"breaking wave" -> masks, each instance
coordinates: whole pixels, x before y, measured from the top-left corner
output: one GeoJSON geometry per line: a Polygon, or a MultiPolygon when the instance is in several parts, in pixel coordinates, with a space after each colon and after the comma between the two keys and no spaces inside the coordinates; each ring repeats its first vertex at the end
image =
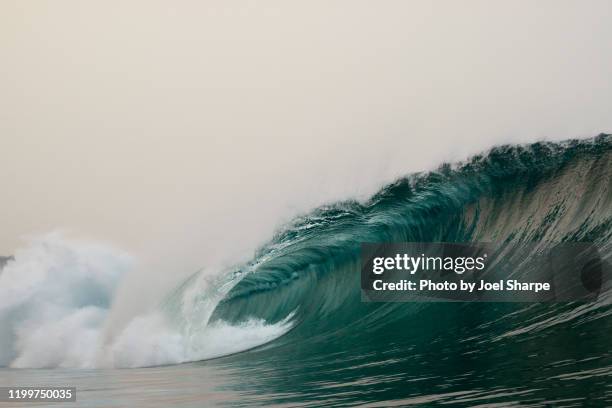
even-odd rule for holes
{"type": "MultiPolygon", "coordinates": [[[[425,355],[431,341],[438,342],[438,358],[449,357],[450,353],[481,353],[468,345],[478,344],[481,350],[494,350],[496,345],[518,338],[531,340],[530,348],[547,347],[543,339],[563,328],[580,326],[589,339],[595,339],[584,356],[604,355],[598,366],[612,371],[608,340],[612,310],[610,291],[604,291],[594,303],[532,304],[427,304],[407,303],[377,304],[361,302],[359,254],[360,242],[535,242],[543,249],[560,242],[590,242],[596,244],[605,261],[612,257],[612,136],[604,135],[586,140],[499,147],[455,165],[443,165],[436,171],[411,175],[386,186],[366,202],[346,201],[324,206],[294,220],[263,245],[250,262],[219,273],[197,272],[166,296],[153,312],[134,318],[116,337],[104,341],[105,322],[113,306],[113,296],[123,276],[132,269],[133,259],[116,249],[66,240],[57,234],[40,238],[8,260],[0,275],[0,366],[23,367],[133,367],[183,363],[233,354],[233,359],[252,359],[271,351],[290,354],[303,363],[311,358],[339,357],[348,350],[358,354],[371,369],[371,376],[382,375],[374,367],[385,366],[385,378],[408,370],[402,357],[420,345],[425,355]],[[435,322],[454,332],[452,340],[435,322]]],[[[557,375],[567,375],[576,366],[552,371],[557,375]]],[[[341,369],[356,364],[348,361],[341,369]]]]}

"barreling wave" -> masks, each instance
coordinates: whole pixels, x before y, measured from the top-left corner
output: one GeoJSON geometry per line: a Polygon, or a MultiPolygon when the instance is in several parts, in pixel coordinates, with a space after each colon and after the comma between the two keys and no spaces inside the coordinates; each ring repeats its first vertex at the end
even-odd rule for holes
{"type": "Polygon", "coordinates": [[[502,146],[457,165],[444,165],[434,172],[412,175],[385,187],[365,203],[347,201],[325,206],[297,219],[260,250],[249,268],[236,272],[235,284],[218,304],[210,319],[237,322],[256,317],[274,323],[293,313],[294,329],[289,336],[300,342],[302,335],[321,335],[351,325],[351,330],[382,325],[390,319],[400,319],[413,312],[407,304],[380,306],[360,302],[359,281],[359,250],[361,242],[536,242],[541,249],[560,242],[596,242],[605,257],[610,258],[612,210],[612,140],[608,134],[593,139],[558,143],[539,143],[523,146],[502,146]]]}
{"type": "Polygon", "coordinates": [[[494,242],[500,244],[530,243],[535,253],[566,241],[595,243],[604,262],[610,263],[612,255],[612,136],[603,134],[588,140],[496,147],[463,163],[441,166],[437,171],[411,175],[386,186],[366,202],[346,201],[324,206],[296,219],[259,250],[251,263],[235,270],[216,283],[215,307],[206,318],[213,324],[220,322],[236,325],[255,320],[282,326],[277,338],[249,352],[227,357],[222,365],[236,365],[263,375],[250,379],[252,388],[266,390],[256,403],[309,403],[314,406],[377,403],[373,406],[448,403],[463,405],[487,404],[545,406],[611,405],[612,391],[602,386],[612,378],[612,298],[609,281],[595,302],[533,303],[369,303],[360,301],[360,242],[494,242]]]}
{"type": "MultiPolygon", "coordinates": [[[[198,282],[202,275],[196,274],[165,301],[164,310],[191,342],[187,354],[192,360],[211,356],[202,352],[202,339],[211,336],[207,329],[221,323],[239,328],[256,321],[261,324],[253,329],[254,341],[242,347],[223,347],[212,357],[246,350],[259,345],[256,352],[234,357],[249,359],[261,353],[299,354],[307,360],[351,351],[374,356],[391,343],[399,354],[418,343],[416,332],[428,334],[431,322],[471,309],[479,310],[484,306],[468,304],[458,306],[400,303],[375,304],[360,301],[360,242],[493,242],[501,244],[530,242],[535,253],[561,242],[587,242],[596,244],[604,260],[610,260],[612,227],[612,138],[608,134],[587,140],[497,147],[464,163],[441,166],[437,171],[410,175],[385,187],[366,202],[346,201],[321,207],[294,220],[258,251],[252,261],[226,273],[204,285],[198,282]],[[274,332],[271,336],[258,338],[263,326],[274,332]]],[[[583,319],[605,319],[610,313],[610,292],[605,289],[596,302],[587,305],[561,304],[515,310],[519,306],[491,307],[486,311],[492,321],[502,321],[497,327],[474,331],[471,336],[492,343],[508,337],[521,336],[529,339],[559,325],[578,324],[583,319]]],[[[377,357],[366,364],[381,364],[377,357]]],[[[234,341],[226,338],[223,343],[233,345],[234,341]]],[[[462,317],[463,329],[468,326],[462,317]]]]}

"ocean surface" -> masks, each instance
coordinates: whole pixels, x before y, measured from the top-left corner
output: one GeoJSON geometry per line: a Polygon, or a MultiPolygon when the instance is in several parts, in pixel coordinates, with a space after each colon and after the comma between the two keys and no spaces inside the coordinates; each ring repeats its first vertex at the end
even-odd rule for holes
{"type": "Polygon", "coordinates": [[[520,406],[536,407],[612,406],[612,292],[607,281],[596,301],[549,303],[369,303],[360,301],[360,242],[462,242],[534,243],[534,251],[543,251],[560,242],[592,242],[608,265],[612,260],[612,135],[602,135],[586,140],[499,147],[462,163],[441,166],[437,171],[410,175],[385,187],[366,202],[345,201],[324,206],[294,220],[262,247],[251,261],[211,277],[199,271],[161,300],[154,314],[138,319],[111,343],[100,341],[118,273],[109,278],[106,269],[123,269],[121,256],[109,263],[106,251],[44,242],[6,262],[0,279],[0,309],[0,384],[10,386],[77,386],[78,407],[331,406],[520,406]],[[30,285],[27,293],[8,292],[9,281],[43,266],[45,256],[54,258],[50,271],[67,270],[66,265],[81,265],[58,279],[73,290],[57,305],[58,292],[50,292],[46,274],[30,285]],[[60,320],[66,332],[54,333],[60,320]],[[72,292],[91,295],[74,297],[72,292]],[[45,310],[54,310],[48,319],[45,310]]]}

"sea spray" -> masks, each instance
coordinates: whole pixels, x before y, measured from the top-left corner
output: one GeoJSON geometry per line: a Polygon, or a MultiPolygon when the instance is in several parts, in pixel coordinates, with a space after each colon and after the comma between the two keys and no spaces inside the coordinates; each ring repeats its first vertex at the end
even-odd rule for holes
{"type": "Polygon", "coordinates": [[[161,308],[133,317],[122,331],[109,341],[105,341],[105,323],[113,306],[113,295],[121,280],[133,266],[134,260],[126,254],[110,246],[66,239],[60,234],[54,233],[34,239],[28,246],[17,251],[0,275],[0,366],[19,368],[47,368],[62,367],[85,368],[108,367],[137,367],[173,364],[216,357],[242,351],[265,343],[281,335],[291,327],[289,319],[273,326],[260,319],[254,319],[235,325],[217,321],[211,325],[206,324],[223,291],[216,296],[205,296],[207,280],[202,273],[196,274],[189,289],[181,293],[181,313],[170,316],[161,308]]]}

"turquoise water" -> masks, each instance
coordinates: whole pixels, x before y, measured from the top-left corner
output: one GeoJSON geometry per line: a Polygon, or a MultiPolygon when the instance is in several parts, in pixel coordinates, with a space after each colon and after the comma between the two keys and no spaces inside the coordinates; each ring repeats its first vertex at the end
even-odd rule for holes
{"type": "MultiPolygon", "coordinates": [[[[79,406],[179,406],[183,407],[275,405],[280,406],[405,406],[409,405],[500,406],[612,406],[612,292],[608,281],[596,302],[534,303],[364,303],[360,296],[359,246],[361,242],[468,242],[531,243],[543,250],[559,242],[593,242],[608,263],[612,257],[612,137],[604,134],[591,140],[500,147],[460,165],[444,166],[432,173],[412,175],[384,188],[366,203],[348,201],[326,206],[295,220],[259,250],[253,261],[227,272],[212,289],[198,295],[203,304],[218,295],[208,323],[222,322],[237,326],[256,319],[271,324],[290,322],[290,330],[272,341],[249,350],[211,360],[159,367],[87,370],[65,369],[36,370],[0,369],[0,382],[10,385],[77,385],[79,406]]],[[[181,328],[194,322],[180,314],[180,302],[196,275],[162,302],[161,310],[181,328]]]]}

